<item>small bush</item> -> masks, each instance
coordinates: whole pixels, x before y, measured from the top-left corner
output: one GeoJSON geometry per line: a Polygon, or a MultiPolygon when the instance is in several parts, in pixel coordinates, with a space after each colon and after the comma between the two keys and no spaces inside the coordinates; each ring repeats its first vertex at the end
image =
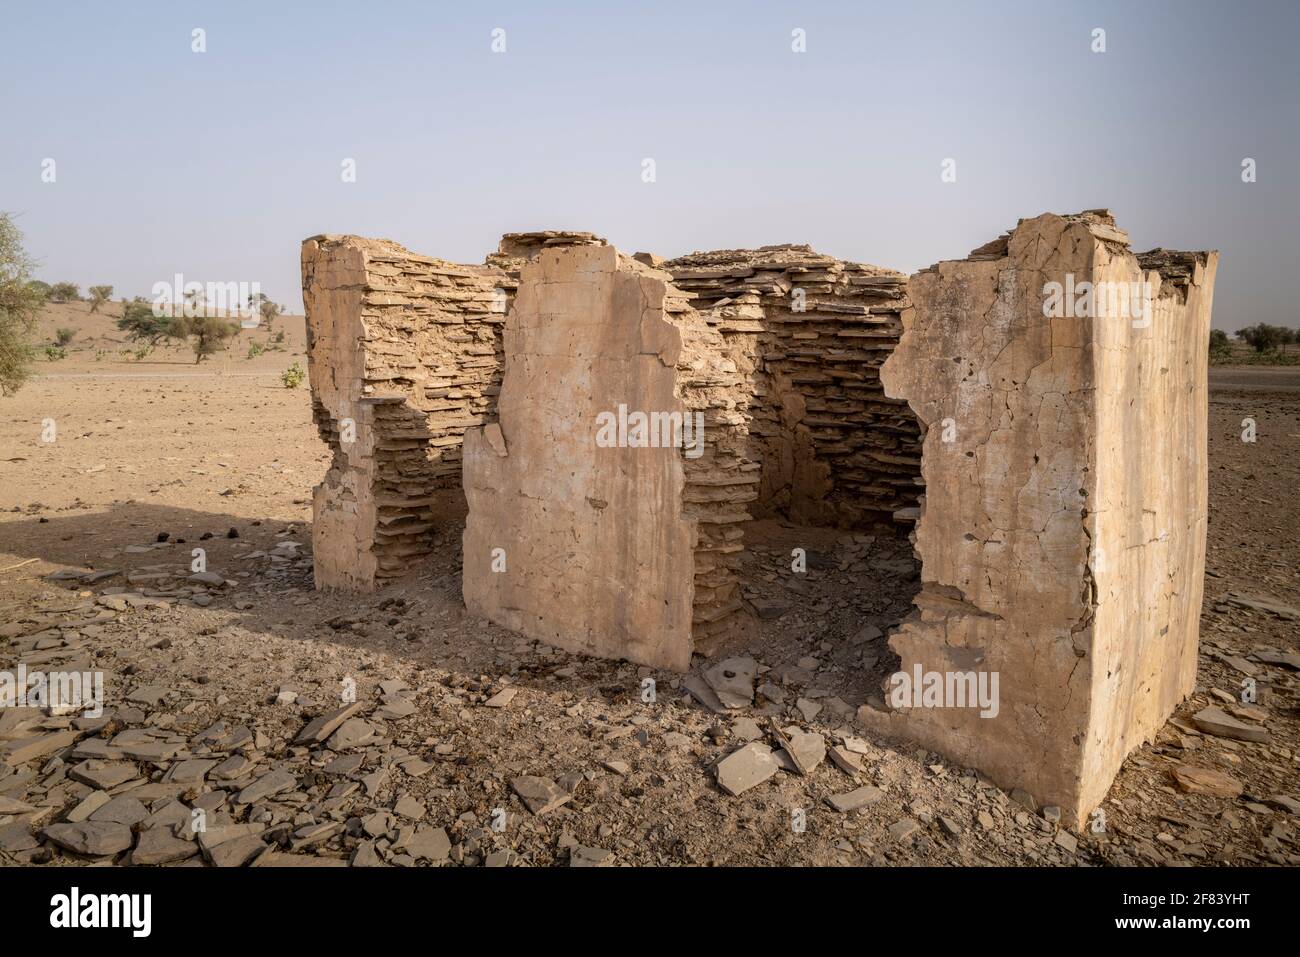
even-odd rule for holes
{"type": "Polygon", "coordinates": [[[56,332],[56,344],[60,346],[66,346],[70,344],[75,337],[75,330],[68,327],[61,327],[56,332]]]}
{"type": "Polygon", "coordinates": [[[57,361],[66,358],[66,351],[60,346],[51,344],[46,346],[44,350],[45,357],[49,361],[57,361]]]}
{"type": "Polygon", "coordinates": [[[264,345],[255,341],[250,343],[248,350],[247,357],[249,359],[253,359],[265,352],[265,348],[264,345]]]}
{"type": "Polygon", "coordinates": [[[19,389],[29,373],[29,365],[35,351],[31,340],[38,314],[46,296],[45,284],[29,279],[33,264],[22,246],[22,235],[9,214],[0,212],[0,396],[9,396],[19,389]]]}
{"type": "Polygon", "coordinates": [[[93,313],[97,312],[101,305],[110,300],[113,292],[113,285],[98,285],[89,287],[91,306],[90,312],[93,313]]]}
{"type": "Polygon", "coordinates": [[[289,368],[282,373],[281,380],[284,386],[291,389],[299,387],[306,378],[306,373],[302,368],[298,362],[294,362],[289,368]]]}

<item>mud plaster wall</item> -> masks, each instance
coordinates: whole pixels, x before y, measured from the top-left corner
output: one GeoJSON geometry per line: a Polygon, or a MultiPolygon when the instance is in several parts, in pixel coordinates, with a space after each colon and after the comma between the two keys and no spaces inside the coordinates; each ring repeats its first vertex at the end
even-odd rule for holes
{"type": "Polygon", "coordinates": [[[1125,319],[1045,318],[1043,284],[1141,278],[1141,269],[1108,214],[1072,216],[1041,215],[961,261],[943,262],[912,277],[902,341],[881,372],[887,393],[907,398],[926,428],[922,469],[926,491],[915,539],[923,579],[915,616],[889,639],[903,670],[998,672],[1000,707],[996,717],[980,717],[976,709],[906,708],[889,713],[863,707],[859,719],[878,730],[909,738],[1061,808],[1078,825],[1103,797],[1123,756],[1151,734],[1192,686],[1205,535],[1205,358],[1215,254],[1186,254],[1205,258],[1183,306],[1172,288],[1163,288],[1150,329],[1134,330],[1125,319]]]}
{"type": "MultiPolygon", "coordinates": [[[[469,509],[464,535],[463,592],[469,610],[524,634],[570,650],[684,670],[690,663],[695,602],[696,549],[715,539],[699,525],[726,509],[726,501],[685,501],[691,485],[682,448],[600,447],[596,441],[598,415],[619,409],[687,413],[706,399],[711,375],[723,361],[700,343],[709,339],[704,325],[681,317],[689,312],[667,275],[619,254],[611,245],[549,248],[523,269],[519,294],[505,326],[505,376],[498,406],[498,423],[466,433],[464,482],[469,509]],[[700,388],[687,400],[678,365],[697,370],[700,388]]],[[[711,468],[693,461],[690,469],[704,476],[711,468]]]]}

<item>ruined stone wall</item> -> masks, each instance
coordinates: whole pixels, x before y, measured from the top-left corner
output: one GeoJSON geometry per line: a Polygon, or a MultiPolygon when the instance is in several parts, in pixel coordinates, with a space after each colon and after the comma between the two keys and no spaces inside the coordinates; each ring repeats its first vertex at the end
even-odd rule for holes
{"type": "Polygon", "coordinates": [[[546,249],[522,271],[518,299],[508,317],[505,335],[505,371],[496,424],[466,433],[464,482],[469,508],[464,536],[463,591],[468,609],[514,630],[570,650],[678,669],[689,667],[695,621],[715,626],[740,610],[730,557],[740,549],[739,530],[758,470],[743,454],[743,414],[734,406],[743,381],[721,352],[722,338],[692,311],[666,275],[601,244],[546,249]],[[626,443],[603,446],[597,438],[601,416],[620,416],[620,408],[628,414],[703,414],[707,426],[702,456],[689,457],[685,445],[641,445],[630,429],[626,443]]]}
{"type": "Polygon", "coordinates": [[[314,498],[317,584],[365,587],[409,569],[430,551],[436,493],[462,482],[469,511],[463,538],[465,602],[472,612],[565,649],[684,670],[692,654],[753,625],[737,590],[746,524],[755,515],[782,512],[798,522],[891,528],[910,520],[923,577],[914,615],[889,638],[902,676],[937,676],[950,694],[954,675],[995,677],[994,704],[890,699],[890,710],[860,709],[862,724],[917,741],[1063,810],[1077,825],[1102,798],[1125,755],[1152,735],[1194,682],[1206,519],[1206,351],[1217,254],[1155,251],[1137,257],[1106,211],[1031,219],[962,260],[942,262],[911,277],[823,256],[799,245],[698,253],[666,263],[647,253],[628,258],[589,233],[510,233],[482,268],[414,256],[389,242],[318,236],[303,246],[313,404],[335,462],[314,498]],[[690,423],[697,412],[705,424],[701,443],[628,440],[626,418],[616,446],[599,442],[600,416],[675,416],[690,423]],[[356,423],[351,443],[340,436],[344,420],[356,423]]]}
{"type": "Polygon", "coordinates": [[[797,523],[893,530],[895,521],[911,522],[919,493],[920,439],[916,420],[904,401],[884,395],[878,371],[901,335],[900,313],[906,306],[906,276],[866,264],[841,261],[801,245],[782,245],[750,250],[721,250],[680,257],[664,264],[680,288],[696,295],[695,305],[721,333],[732,343],[751,379],[754,455],[763,463],[757,515],[784,514],[797,523]]]}
{"type": "Polygon", "coordinates": [[[1128,317],[1044,316],[1047,285],[1139,281],[1145,270],[1107,213],[1096,211],[1075,216],[1040,215],[961,261],[941,263],[912,277],[902,340],[881,373],[887,392],[908,400],[925,427],[922,468],[926,494],[914,536],[924,581],[915,616],[890,638],[902,674],[976,672],[999,677],[996,716],[968,707],[900,707],[891,714],[863,708],[859,717],[870,726],[920,742],[1046,803],[1059,805],[1077,825],[1103,797],[1122,758],[1154,732],[1193,684],[1204,553],[1206,354],[1215,253],[1148,257],[1158,291],[1149,325],[1136,327],[1128,317]]]}
{"type": "Polygon", "coordinates": [[[463,266],[414,254],[391,242],[350,236],[317,236],[303,243],[302,264],[314,420],[333,454],[331,468],[313,496],[313,540],[316,586],[365,590],[408,571],[431,551],[438,490],[459,487],[462,437],[466,428],[491,419],[500,377],[500,328],[516,282],[497,266],[463,266]]]}

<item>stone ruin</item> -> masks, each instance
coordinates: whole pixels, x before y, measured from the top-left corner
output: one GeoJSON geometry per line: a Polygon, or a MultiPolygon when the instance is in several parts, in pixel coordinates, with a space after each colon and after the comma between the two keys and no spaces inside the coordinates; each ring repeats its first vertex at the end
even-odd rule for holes
{"type": "Polygon", "coordinates": [[[997,713],[886,693],[857,712],[861,725],[914,741],[1062,809],[1077,827],[1103,798],[1124,756],[1152,736],[1194,684],[1207,517],[1206,356],[1217,253],[1134,253],[1106,210],[1031,219],[962,260],[942,262],[911,277],[791,245],[697,253],[666,261],[645,252],[629,257],[588,232],[509,233],[482,265],[459,265],[413,254],[389,241],[322,235],[304,242],[302,259],[314,417],[334,459],[313,500],[316,586],[366,591],[418,568],[463,513],[462,594],[471,613],[570,651],[686,671],[695,655],[744,646],[755,618],[739,587],[747,523],[764,516],[912,538],[922,573],[914,611],[889,637],[897,674],[956,690],[966,676],[996,676],[997,713]]]}

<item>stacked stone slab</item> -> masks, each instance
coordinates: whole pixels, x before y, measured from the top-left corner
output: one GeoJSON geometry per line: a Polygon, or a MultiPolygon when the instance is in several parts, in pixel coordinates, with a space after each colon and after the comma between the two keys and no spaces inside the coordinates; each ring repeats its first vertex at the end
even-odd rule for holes
{"type": "Polygon", "coordinates": [[[1158,729],[1194,684],[1206,530],[1206,357],[1217,253],[1156,251],[1136,257],[1106,210],[1070,216],[1040,215],[961,261],[942,262],[911,277],[901,343],[884,365],[882,377],[887,393],[907,400],[925,427],[922,468],[926,491],[914,538],[924,580],[915,615],[890,638],[902,675],[997,674],[999,697],[994,716],[973,707],[939,707],[889,694],[891,712],[864,706],[859,717],[868,725],[921,743],[1064,812],[1078,826],[1103,798],[1123,758],[1158,729]],[[1146,282],[1150,305],[1117,310],[1116,303],[1146,282]],[[1096,314],[1104,290],[1109,314],[1096,314]],[[1073,290],[1066,304],[1056,290],[1073,290]]]}
{"type": "Polygon", "coordinates": [[[804,524],[886,529],[913,519],[919,490],[920,440],[917,422],[903,401],[884,395],[878,372],[901,335],[900,313],[907,305],[905,275],[874,266],[838,260],[803,245],[780,245],[751,250],[721,250],[680,257],[664,264],[680,289],[696,294],[695,304],[744,358],[751,378],[754,454],[762,460],[762,481],[756,515],[780,513],[804,524]]]}
{"type": "Polygon", "coordinates": [[[432,550],[439,503],[460,499],[461,448],[465,429],[493,419],[502,361],[500,331],[523,264],[549,243],[599,241],[588,234],[544,232],[508,234],[485,266],[460,265],[412,253],[394,242],[350,236],[317,236],[303,242],[302,263],[314,421],[333,454],[332,466],[313,497],[313,538],[316,586],[365,590],[415,569],[432,550]]]}

